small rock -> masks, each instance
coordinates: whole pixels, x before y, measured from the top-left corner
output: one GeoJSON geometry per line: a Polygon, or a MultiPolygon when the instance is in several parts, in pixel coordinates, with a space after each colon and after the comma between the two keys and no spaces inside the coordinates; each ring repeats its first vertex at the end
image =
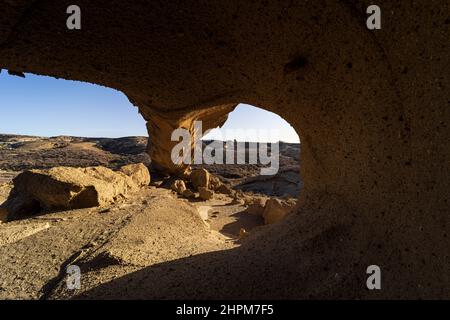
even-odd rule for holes
{"type": "Polygon", "coordinates": [[[213,191],[208,189],[204,187],[201,187],[198,189],[199,193],[199,197],[204,200],[209,200],[213,197],[214,193],[213,191]]]}
{"type": "Polygon", "coordinates": [[[210,174],[209,183],[209,188],[212,190],[216,191],[222,184],[222,183],[219,178],[210,174]]]}
{"type": "Polygon", "coordinates": [[[176,180],[171,184],[170,188],[174,191],[181,195],[186,190],[186,186],[184,181],[179,179],[177,180],[176,180]]]}
{"type": "Polygon", "coordinates": [[[295,202],[291,201],[284,201],[274,198],[272,198],[267,201],[264,209],[263,216],[265,224],[271,224],[280,221],[292,212],[293,207],[295,206],[295,202]]]}
{"type": "Polygon", "coordinates": [[[210,175],[208,171],[204,169],[196,169],[191,172],[190,177],[192,185],[198,191],[200,187],[207,188],[209,188],[209,183],[210,175]]]}

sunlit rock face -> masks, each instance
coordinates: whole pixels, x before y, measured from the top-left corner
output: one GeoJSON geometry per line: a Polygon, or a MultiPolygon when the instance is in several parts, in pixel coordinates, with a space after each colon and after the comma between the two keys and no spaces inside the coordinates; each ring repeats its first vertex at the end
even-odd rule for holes
{"type": "MultiPolygon", "coordinates": [[[[295,127],[302,141],[301,170],[303,185],[298,211],[259,238],[238,250],[218,254],[211,263],[201,264],[202,281],[189,283],[189,277],[182,277],[196,297],[287,298],[328,297],[371,298],[448,297],[450,232],[448,193],[450,189],[449,109],[449,3],[445,0],[412,4],[380,0],[383,20],[381,30],[368,31],[365,24],[368,1],[299,1],[287,3],[276,1],[236,1],[138,2],[110,1],[102,3],[84,0],[77,1],[83,12],[82,29],[69,31],[66,27],[68,1],[3,1],[0,28],[0,67],[17,72],[28,72],[100,84],[123,91],[146,118],[154,148],[150,152],[155,162],[168,171],[184,171],[172,166],[168,160],[171,144],[167,138],[169,131],[179,126],[190,128],[193,119],[211,118],[211,127],[221,123],[237,103],[244,102],[278,113],[295,127]],[[383,290],[369,292],[365,286],[367,265],[378,264],[383,272],[383,290]],[[232,275],[217,274],[214,263],[227,264],[232,275]],[[209,290],[223,288],[220,292],[209,290]]],[[[182,291],[167,288],[166,297],[183,297],[182,291]]],[[[152,296],[150,291],[135,290],[143,295],[152,296]]]]}
{"type": "Polygon", "coordinates": [[[2,219],[11,221],[25,216],[39,213],[42,209],[47,210],[66,210],[104,206],[113,203],[119,199],[124,198],[129,194],[137,191],[150,183],[150,175],[146,166],[142,163],[126,165],[116,172],[101,166],[84,168],[62,167],[56,167],[46,170],[27,170],[18,175],[13,181],[14,187],[5,203],[0,204],[0,215],[2,219]]]}
{"type": "Polygon", "coordinates": [[[191,155],[194,155],[195,142],[200,140],[205,131],[222,125],[226,120],[229,113],[234,110],[237,104],[229,104],[211,108],[179,114],[169,114],[169,116],[159,113],[155,113],[149,108],[140,108],[142,115],[148,120],[147,125],[150,144],[149,142],[148,152],[151,157],[153,167],[157,170],[172,174],[183,176],[188,175],[189,166],[185,163],[176,164],[171,157],[173,148],[182,140],[177,138],[172,140],[172,134],[176,129],[181,128],[186,129],[190,135],[191,155]],[[202,125],[202,132],[198,132],[198,128],[194,125],[196,121],[201,121],[202,125]]]}

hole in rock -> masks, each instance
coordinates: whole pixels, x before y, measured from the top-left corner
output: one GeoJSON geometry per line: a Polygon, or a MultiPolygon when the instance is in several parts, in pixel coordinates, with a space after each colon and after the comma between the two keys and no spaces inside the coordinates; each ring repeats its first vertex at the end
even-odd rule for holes
{"type": "Polygon", "coordinates": [[[235,186],[241,190],[269,196],[285,197],[297,197],[300,190],[299,164],[300,158],[300,140],[293,127],[286,121],[276,114],[257,107],[245,104],[240,104],[229,114],[228,119],[223,126],[212,130],[202,138],[204,145],[210,145],[214,141],[223,141],[223,164],[203,164],[202,166],[209,171],[234,182],[235,186]],[[234,147],[234,156],[228,164],[226,157],[230,147],[234,147]],[[260,169],[272,166],[274,174],[264,174],[260,169]],[[264,164],[264,160],[260,157],[260,153],[269,155],[270,160],[265,159],[270,164],[264,164]],[[245,158],[245,163],[239,165],[237,157],[245,158]],[[274,163],[278,152],[278,165],[274,163]],[[268,152],[264,151],[265,144],[268,152]],[[273,147],[274,154],[270,153],[273,147]]]}
{"type": "Polygon", "coordinates": [[[243,199],[244,209],[226,210],[219,207],[211,207],[209,219],[213,228],[225,234],[239,236],[242,229],[249,231],[258,226],[278,221],[280,217],[295,201],[299,195],[301,186],[300,171],[300,142],[299,137],[293,127],[286,121],[276,114],[260,108],[246,104],[239,104],[234,111],[230,113],[227,120],[222,127],[213,129],[202,138],[204,151],[209,147],[211,155],[223,160],[223,164],[218,161],[212,164],[197,165],[218,176],[233,188],[241,197],[236,203],[243,199]],[[264,213],[264,203],[270,198],[274,217],[268,217],[264,213]]]}
{"type": "MultiPolygon", "coordinates": [[[[0,103],[4,107],[0,121],[0,203],[5,202],[12,187],[11,180],[21,172],[31,169],[47,169],[61,166],[72,167],[82,167],[103,166],[116,170],[129,163],[139,163],[150,164],[150,158],[146,152],[148,139],[144,120],[123,93],[97,85],[28,74],[23,79],[4,72],[0,74],[0,103]]],[[[187,181],[188,188],[195,192],[195,198],[188,201],[197,207],[198,214],[215,230],[234,239],[241,238],[256,227],[280,221],[293,206],[301,187],[299,164],[300,148],[299,137],[291,125],[279,116],[266,110],[245,104],[240,104],[229,115],[228,119],[221,128],[214,129],[202,138],[204,150],[210,148],[214,156],[221,149],[223,163],[193,165],[204,168],[224,182],[230,193],[214,190],[213,199],[204,200],[196,189],[187,181]],[[234,152],[231,158],[227,155],[230,151],[234,152]],[[220,145],[219,150],[210,147],[220,145]]],[[[61,195],[56,190],[54,199],[50,199],[50,204],[59,204],[61,195]]],[[[141,197],[153,197],[146,190],[141,197]]],[[[130,202],[137,201],[134,197],[130,202]]],[[[74,201],[80,200],[75,196],[74,201]]]]}

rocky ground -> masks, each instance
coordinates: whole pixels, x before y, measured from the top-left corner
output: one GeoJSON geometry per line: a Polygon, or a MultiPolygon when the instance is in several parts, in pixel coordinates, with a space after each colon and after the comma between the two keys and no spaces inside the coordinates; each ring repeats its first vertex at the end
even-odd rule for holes
{"type": "MultiPolygon", "coordinates": [[[[43,210],[36,215],[31,215],[0,224],[0,298],[41,299],[76,298],[89,298],[91,292],[101,285],[148,267],[211,252],[233,249],[248,241],[275,221],[273,215],[295,205],[294,199],[300,190],[299,169],[299,144],[281,144],[280,173],[274,176],[259,176],[259,166],[232,165],[204,166],[223,187],[211,192],[211,196],[202,194],[203,190],[195,185],[194,181],[183,181],[185,189],[193,190],[189,197],[175,186],[174,178],[160,178],[153,174],[151,184],[124,195],[112,203],[103,203],[98,207],[62,210],[43,210]],[[67,290],[65,283],[67,265],[80,265],[83,277],[81,290],[67,290]]],[[[103,139],[62,137],[48,138],[0,135],[0,205],[6,201],[13,186],[11,180],[24,170],[37,169],[47,169],[59,166],[78,167],[102,166],[117,170],[124,165],[132,163],[151,164],[146,152],[146,137],[134,137],[115,139],[103,139]]],[[[108,297],[109,292],[102,292],[101,297],[108,297]]],[[[166,298],[162,295],[155,294],[155,298],[166,298]]]]}

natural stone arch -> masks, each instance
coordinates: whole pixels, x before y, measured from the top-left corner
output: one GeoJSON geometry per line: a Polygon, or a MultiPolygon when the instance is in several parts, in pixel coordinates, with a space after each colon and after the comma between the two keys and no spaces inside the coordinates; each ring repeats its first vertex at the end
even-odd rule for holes
{"type": "MultiPolygon", "coordinates": [[[[448,297],[449,234],[448,193],[450,181],[447,167],[450,156],[447,146],[450,136],[447,121],[450,117],[446,94],[449,88],[446,66],[450,65],[448,43],[448,3],[441,1],[413,6],[381,0],[377,3],[385,14],[382,30],[375,32],[365,29],[365,8],[370,4],[366,1],[281,2],[201,1],[178,3],[143,2],[132,5],[116,0],[103,5],[84,0],[77,3],[85,14],[82,31],[65,30],[65,11],[68,1],[23,1],[1,3],[4,10],[0,30],[0,67],[14,71],[29,72],[97,83],[121,90],[137,105],[148,120],[173,127],[182,123],[189,128],[190,114],[243,101],[273,111],[289,121],[299,133],[302,144],[302,177],[304,185],[298,214],[261,235],[260,243],[221,255],[222,259],[239,254],[231,263],[235,282],[223,277],[216,277],[210,266],[202,266],[203,276],[224,289],[218,296],[248,297],[448,297]],[[384,288],[379,293],[365,290],[366,267],[375,263],[382,267],[384,288]],[[266,292],[256,291],[256,283],[265,283],[266,292]],[[416,19],[403,19],[405,15],[416,19]]],[[[228,107],[223,107],[218,118],[224,117],[228,107]]],[[[207,288],[199,282],[195,286],[207,288]]]]}

